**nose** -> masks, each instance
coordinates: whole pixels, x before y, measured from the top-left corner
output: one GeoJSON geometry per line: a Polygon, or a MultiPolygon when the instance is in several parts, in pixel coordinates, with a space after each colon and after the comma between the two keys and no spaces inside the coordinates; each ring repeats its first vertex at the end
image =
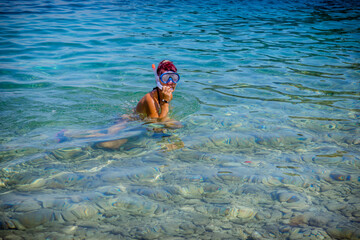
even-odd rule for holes
{"type": "Polygon", "coordinates": [[[174,82],[173,78],[171,77],[170,76],[167,82],[167,84],[173,84],[174,82]]]}

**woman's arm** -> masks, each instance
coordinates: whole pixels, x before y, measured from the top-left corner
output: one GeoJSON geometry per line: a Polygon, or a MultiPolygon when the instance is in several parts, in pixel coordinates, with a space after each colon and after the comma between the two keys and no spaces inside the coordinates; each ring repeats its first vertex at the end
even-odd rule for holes
{"type": "Polygon", "coordinates": [[[180,122],[168,118],[169,108],[169,103],[172,99],[172,95],[173,89],[165,86],[161,92],[164,100],[169,102],[160,101],[160,109],[158,103],[154,100],[155,98],[152,92],[145,95],[139,102],[135,110],[144,118],[146,118],[146,121],[155,123],[160,122],[166,126],[170,128],[181,128],[182,126],[180,122]]]}
{"type": "Polygon", "coordinates": [[[162,102],[160,105],[161,109],[161,113],[159,114],[158,119],[161,121],[163,121],[167,119],[167,117],[169,110],[169,103],[162,102]]]}
{"type": "Polygon", "coordinates": [[[136,108],[137,112],[144,117],[158,121],[162,121],[167,118],[167,117],[169,110],[169,103],[163,102],[160,103],[160,109],[158,104],[151,95],[151,93],[148,93],[140,100],[136,108]]]}

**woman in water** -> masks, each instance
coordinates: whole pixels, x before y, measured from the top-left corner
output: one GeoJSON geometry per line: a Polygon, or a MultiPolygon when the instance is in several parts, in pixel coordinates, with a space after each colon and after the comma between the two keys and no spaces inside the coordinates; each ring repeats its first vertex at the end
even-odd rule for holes
{"type": "Polygon", "coordinates": [[[167,60],[164,60],[159,63],[155,76],[156,78],[157,87],[150,92],[145,95],[139,102],[136,108],[136,112],[139,113],[142,118],[146,117],[152,119],[156,119],[162,121],[166,120],[169,110],[169,104],[173,97],[172,93],[174,92],[177,83],[180,79],[180,77],[177,73],[177,69],[171,61],[167,60]]]}
{"type": "MultiPolygon", "coordinates": [[[[177,128],[181,127],[181,124],[168,118],[169,104],[173,97],[173,93],[180,78],[179,74],[177,74],[177,69],[171,61],[167,60],[164,60],[160,62],[156,71],[154,64],[153,67],[157,86],[150,92],[145,95],[138,103],[135,109],[137,115],[143,120],[151,122],[162,122],[166,127],[177,128]]],[[[59,142],[65,141],[70,138],[83,138],[104,137],[117,134],[120,130],[125,128],[127,120],[131,120],[135,118],[127,115],[124,115],[118,123],[104,130],[97,130],[88,132],[85,134],[76,135],[68,134],[63,131],[57,135],[59,142]]],[[[116,149],[128,141],[126,138],[120,139],[96,143],[97,148],[98,147],[110,149],[116,149]]]]}
{"type": "MultiPolygon", "coordinates": [[[[173,97],[172,93],[173,93],[180,78],[179,74],[177,74],[177,69],[171,61],[167,60],[162,60],[159,64],[157,69],[155,73],[155,67],[153,64],[153,68],[156,80],[157,87],[156,87],[150,92],[145,95],[138,103],[135,109],[136,113],[144,120],[144,119],[150,122],[162,122],[165,126],[173,128],[177,128],[181,127],[181,124],[175,121],[168,118],[169,104],[173,97]]],[[[127,142],[127,139],[119,139],[115,140],[97,143],[96,147],[97,146],[102,148],[115,149],[119,148],[122,145],[127,142]]],[[[96,135],[96,137],[103,136],[108,136],[116,133],[125,127],[124,121],[109,128],[106,134],[100,135],[96,135]]]]}

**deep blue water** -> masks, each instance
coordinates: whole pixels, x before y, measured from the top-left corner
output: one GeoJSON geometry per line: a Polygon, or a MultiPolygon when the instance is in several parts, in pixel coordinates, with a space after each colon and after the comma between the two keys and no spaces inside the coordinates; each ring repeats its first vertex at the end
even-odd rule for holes
{"type": "Polygon", "coordinates": [[[360,4],[356,1],[170,1],[16,1],[0,1],[0,205],[3,215],[0,221],[1,237],[17,235],[29,239],[82,239],[185,238],[208,239],[313,239],[360,238],[359,166],[360,120],[360,4]],[[119,116],[131,113],[140,98],[155,86],[151,65],[164,59],[171,59],[177,67],[181,78],[171,103],[170,117],[184,125],[179,129],[167,129],[160,124],[151,124],[139,120],[131,122],[118,134],[109,138],[81,139],[58,143],[55,135],[63,129],[78,133],[110,127],[119,116]],[[96,149],[95,142],[128,137],[128,142],[117,150],[96,149]]]}

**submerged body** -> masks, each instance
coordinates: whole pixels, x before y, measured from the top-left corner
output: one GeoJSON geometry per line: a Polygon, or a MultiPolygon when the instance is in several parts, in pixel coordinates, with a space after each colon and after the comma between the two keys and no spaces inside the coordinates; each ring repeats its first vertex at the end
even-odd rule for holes
{"type": "MultiPolygon", "coordinates": [[[[141,119],[145,120],[152,122],[162,122],[165,126],[173,128],[177,128],[181,127],[181,124],[168,118],[169,105],[173,97],[172,93],[174,92],[177,83],[180,77],[177,73],[177,69],[170,60],[164,60],[160,62],[155,76],[157,76],[156,81],[158,86],[141,98],[137,105],[135,109],[136,113],[140,116],[141,119]]],[[[122,145],[127,142],[127,139],[120,139],[116,140],[103,142],[96,144],[100,147],[112,149],[117,149],[122,145]]],[[[122,124],[111,127],[113,133],[119,131],[125,127],[123,123],[122,124]]]]}
{"type": "MultiPolygon", "coordinates": [[[[180,78],[180,76],[176,73],[177,69],[170,60],[165,60],[160,62],[155,75],[157,83],[157,87],[142,97],[134,110],[135,116],[123,115],[120,121],[105,130],[97,131],[89,131],[85,134],[69,134],[61,133],[67,138],[89,138],[113,136],[126,127],[127,121],[139,118],[148,122],[160,122],[167,127],[174,128],[182,127],[180,123],[168,118],[169,109],[169,105],[173,97],[172,93],[173,93],[180,78]]],[[[128,141],[129,140],[125,138],[97,143],[95,146],[108,149],[117,149],[128,141]]]]}

